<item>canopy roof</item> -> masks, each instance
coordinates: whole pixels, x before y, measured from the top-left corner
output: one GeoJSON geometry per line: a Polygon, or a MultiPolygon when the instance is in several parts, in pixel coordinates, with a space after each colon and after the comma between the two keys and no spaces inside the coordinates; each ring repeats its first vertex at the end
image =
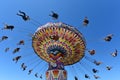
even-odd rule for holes
{"type": "Polygon", "coordinates": [[[84,38],[80,32],[75,28],[71,26],[64,23],[59,22],[57,23],[48,23],[44,25],[39,27],[36,31],[32,38],[32,45],[36,54],[41,58],[46,61],[49,62],[53,62],[55,61],[51,59],[50,54],[53,53],[54,53],[55,56],[57,56],[59,55],[56,55],[58,51],[59,52],[63,54],[62,58],[60,58],[60,61],[64,63],[65,67],[66,65],[70,65],[73,64],[81,60],[84,56],[86,45],[85,47],[85,42],[84,38]]]}

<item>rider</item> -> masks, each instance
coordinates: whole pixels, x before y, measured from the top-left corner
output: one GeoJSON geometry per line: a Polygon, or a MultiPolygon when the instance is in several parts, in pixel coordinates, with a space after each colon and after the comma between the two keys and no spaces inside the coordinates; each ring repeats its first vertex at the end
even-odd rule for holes
{"type": "Polygon", "coordinates": [[[50,16],[54,19],[58,19],[59,15],[56,13],[52,11],[51,10],[52,14],[48,15],[50,16]]]}
{"type": "Polygon", "coordinates": [[[24,21],[30,20],[30,18],[27,14],[26,16],[26,13],[19,10],[19,14],[18,12],[17,15],[22,17],[24,21]]]}

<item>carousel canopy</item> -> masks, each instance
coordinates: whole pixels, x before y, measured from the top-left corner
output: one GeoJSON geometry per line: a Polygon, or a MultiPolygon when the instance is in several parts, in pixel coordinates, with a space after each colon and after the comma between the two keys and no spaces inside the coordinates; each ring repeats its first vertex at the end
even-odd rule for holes
{"type": "Polygon", "coordinates": [[[35,52],[39,57],[46,61],[50,63],[53,62],[53,63],[57,60],[59,59],[65,66],[73,64],[81,60],[84,56],[86,46],[85,45],[85,41],[83,35],[75,28],[71,26],[64,23],[59,22],[57,23],[48,23],[44,25],[39,27],[34,34],[32,38],[32,45],[35,52]]]}

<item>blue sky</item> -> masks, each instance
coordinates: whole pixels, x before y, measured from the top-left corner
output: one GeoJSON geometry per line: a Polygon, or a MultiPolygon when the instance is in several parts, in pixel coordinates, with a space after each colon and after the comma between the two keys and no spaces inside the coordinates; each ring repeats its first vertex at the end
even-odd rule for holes
{"type": "Polygon", "coordinates": [[[71,25],[77,28],[82,33],[86,40],[87,45],[87,49],[94,49],[96,50],[96,54],[94,56],[90,56],[87,51],[84,53],[92,59],[95,59],[103,62],[103,64],[99,66],[96,66],[85,59],[81,60],[81,62],[85,64],[83,65],[75,64],[72,66],[67,66],[66,69],[68,72],[68,80],[73,80],[75,75],[78,76],[79,80],[88,80],[83,77],[85,73],[90,75],[91,76],[91,80],[95,80],[93,77],[93,73],[91,72],[91,68],[95,68],[99,70],[99,73],[96,74],[100,76],[100,80],[116,80],[120,79],[119,74],[120,68],[120,54],[119,56],[120,49],[119,44],[120,46],[119,40],[120,42],[120,32],[119,34],[120,28],[119,29],[120,23],[120,1],[118,0],[65,0],[33,0],[30,1],[26,0],[2,0],[4,1],[0,1],[0,28],[4,27],[4,23],[10,24],[15,26],[15,29],[12,31],[4,30],[0,30],[0,36],[1,38],[4,34],[5,35],[9,36],[8,40],[1,42],[0,43],[0,80],[40,80],[39,78],[35,78],[34,73],[38,72],[39,74],[43,74],[43,80],[45,80],[44,72],[47,70],[47,63],[38,58],[37,56],[34,52],[31,46],[31,39],[30,34],[33,34],[40,25],[45,24],[48,22],[63,22],[67,24],[71,25]],[[17,14],[19,10],[26,12],[31,18],[31,21],[26,22],[22,20],[22,18],[17,16],[16,14],[17,14]],[[26,40],[25,41],[25,45],[23,46],[19,46],[22,48],[20,52],[15,54],[16,55],[12,54],[13,49],[17,47],[19,47],[15,44],[22,39],[26,40]],[[28,64],[29,69],[34,67],[35,69],[31,75],[28,75],[28,70],[24,71],[21,70],[20,66],[22,62],[24,62],[28,64]],[[52,20],[50,16],[47,16],[52,12],[50,11],[54,11],[59,14],[59,19],[55,21],[56,20],[52,20]],[[102,39],[109,34],[114,34],[113,38],[111,42],[106,42],[102,39]],[[24,56],[17,64],[11,60],[14,57],[18,55],[20,55],[24,56]],[[90,22],[87,27],[82,26],[82,22],[85,16],[87,16],[90,22]],[[116,48],[118,51],[118,56],[113,58],[110,54],[115,51],[116,48]],[[105,68],[107,64],[113,67],[111,71],[107,71],[105,68]],[[10,47],[10,50],[6,53],[5,54],[4,50],[6,47],[10,47]],[[40,62],[42,63],[36,66],[35,65],[40,62]]]}

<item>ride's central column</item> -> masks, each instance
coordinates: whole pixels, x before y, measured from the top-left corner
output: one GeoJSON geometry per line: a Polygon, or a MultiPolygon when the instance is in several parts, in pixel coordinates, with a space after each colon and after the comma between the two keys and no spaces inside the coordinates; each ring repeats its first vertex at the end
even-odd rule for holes
{"type": "Polygon", "coordinates": [[[59,63],[49,63],[49,67],[47,71],[46,72],[46,80],[67,80],[67,72],[64,68],[64,65],[63,65],[59,63]]]}

